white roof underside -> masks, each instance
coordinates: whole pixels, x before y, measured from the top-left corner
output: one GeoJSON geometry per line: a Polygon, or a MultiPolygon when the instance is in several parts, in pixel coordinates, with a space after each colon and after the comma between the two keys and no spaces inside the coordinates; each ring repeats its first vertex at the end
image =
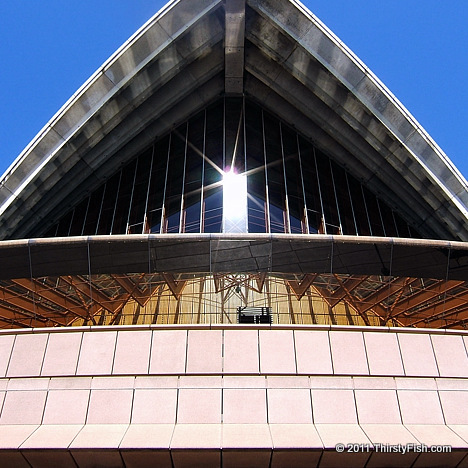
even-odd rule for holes
{"type": "Polygon", "coordinates": [[[121,47],[76,93],[33,140],[2,177],[0,184],[0,239],[27,237],[40,226],[47,227],[115,172],[119,167],[161,135],[223,94],[245,94],[292,125],[361,181],[427,237],[468,240],[468,198],[467,183],[443,152],[385,86],[303,5],[294,0],[179,0],[170,2],[121,47]]]}

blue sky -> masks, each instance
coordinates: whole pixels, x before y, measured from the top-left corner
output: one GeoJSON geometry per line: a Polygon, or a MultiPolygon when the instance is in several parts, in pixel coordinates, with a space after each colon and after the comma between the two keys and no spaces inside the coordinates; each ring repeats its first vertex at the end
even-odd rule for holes
{"type": "MultiPolygon", "coordinates": [[[[468,93],[466,83],[468,72],[467,48],[468,44],[468,2],[464,0],[381,0],[373,3],[368,0],[304,0],[304,4],[326,24],[384,83],[423,126],[464,175],[468,177],[467,137],[468,107],[468,93]]],[[[159,0],[74,0],[67,2],[56,0],[20,0],[0,3],[0,174],[2,174],[29,142],[89,76],[132,34],[167,2],[159,0]]]]}

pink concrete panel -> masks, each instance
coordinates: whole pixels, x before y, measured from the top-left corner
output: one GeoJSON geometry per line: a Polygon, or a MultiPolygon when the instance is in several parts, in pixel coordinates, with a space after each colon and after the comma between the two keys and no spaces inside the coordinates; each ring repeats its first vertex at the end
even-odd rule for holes
{"type": "Polygon", "coordinates": [[[437,390],[436,379],[432,378],[426,378],[404,377],[396,377],[395,380],[396,388],[399,390],[437,390]]]}
{"type": "Polygon", "coordinates": [[[333,371],[328,331],[318,330],[294,330],[297,371],[300,374],[314,375],[319,374],[333,374],[333,371]]]}
{"type": "Polygon", "coordinates": [[[111,374],[113,362],[117,332],[114,331],[94,332],[84,332],[83,337],[77,370],[77,375],[102,375],[111,374]]]}
{"type": "Polygon", "coordinates": [[[282,373],[295,374],[296,370],[293,330],[268,330],[259,330],[260,362],[260,369],[262,373],[278,374],[282,373]]]}
{"type": "Polygon", "coordinates": [[[266,378],[263,376],[226,376],[226,374],[223,378],[223,388],[266,388],[266,378]]]}
{"type": "Polygon", "coordinates": [[[355,390],[355,395],[359,424],[401,424],[401,418],[398,404],[397,395],[395,390],[355,390]]]}
{"type": "Polygon", "coordinates": [[[219,450],[221,446],[221,424],[176,424],[171,441],[171,450],[184,449],[194,449],[198,450],[203,449],[215,449],[219,450]]]}
{"type": "Polygon", "coordinates": [[[463,377],[468,378],[468,358],[462,336],[450,335],[432,335],[431,338],[438,367],[440,376],[443,377],[463,377]]]}
{"type": "Polygon", "coordinates": [[[325,449],[330,449],[324,451],[320,463],[320,467],[330,468],[345,467],[364,467],[371,454],[370,452],[364,451],[356,453],[356,452],[351,453],[346,451],[339,453],[334,449],[338,443],[369,444],[371,443],[359,426],[355,424],[318,424],[316,428],[324,445],[325,449]]]}
{"type": "Polygon", "coordinates": [[[187,340],[187,330],[155,330],[153,333],[149,374],[182,374],[185,372],[186,364],[187,340]]]}
{"type": "Polygon", "coordinates": [[[431,340],[429,335],[421,333],[399,333],[397,334],[405,372],[405,375],[410,376],[437,376],[439,375],[433,351],[431,340]]]}
{"type": "Polygon", "coordinates": [[[335,374],[368,375],[369,371],[362,332],[352,331],[333,331],[329,333],[333,366],[335,374]]]}
{"type": "Polygon", "coordinates": [[[91,387],[92,377],[58,377],[49,379],[49,390],[75,389],[90,389],[91,387]]]}
{"type": "Polygon", "coordinates": [[[179,389],[177,413],[177,420],[178,424],[221,424],[221,389],[208,389],[204,388],[200,389],[185,388],[179,389]]]}
{"type": "Polygon", "coordinates": [[[178,380],[179,380],[177,376],[136,376],[134,383],[134,388],[177,388],[178,384],[178,380]]]}
{"type": "Polygon", "coordinates": [[[82,338],[82,333],[50,333],[48,341],[43,365],[41,375],[46,376],[75,375],[82,338]]]}
{"type": "Polygon", "coordinates": [[[266,390],[260,389],[223,389],[223,422],[226,424],[261,424],[267,422],[266,395],[266,390]]]}
{"type": "Polygon", "coordinates": [[[303,424],[312,423],[312,418],[311,397],[309,389],[300,389],[291,388],[287,389],[267,389],[268,413],[268,422],[271,424],[303,424]]]}
{"type": "Polygon", "coordinates": [[[271,450],[273,445],[269,428],[269,425],[265,424],[222,424],[222,444],[223,452],[227,449],[236,449],[240,450],[247,449],[267,449],[271,450]]]}
{"type": "Polygon", "coordinates": [[[397,389],[394,377],[353,377],[354,388],[357,389],[375,390],[376,389],[397,389]]]}
{"type": "Polygon", "coordinates": [[[421,444],[426,444],[427,446],[438,445],[450,445],[454,449],[468,449],[468,443],[461,438],[453,431],[448,427],[444,425],[406,425],[407,428],[421,444]]]}
{"type": "Polygon", "coordinates": [[[222,330],[189,330],[188,335],[187,358],[187,365],[186,369],[187,373],[222,373],[222,343],[223,339],[222,330]]]}
{"type": "Polygon", "coordinates": [[[7,379],[0,381],[7,384],[7,391],[18,390],[48,390],[49,380],[51,379],[46,378],[42,378],[23,378],[7,379]]]}
{"type": "Polygon", "coordinates": [[[125,434],[120,444],[120,449],[122,450],[165,449],[169,449],[174,429],[174,424],[131,424],[125,434]]]}
{"type": "Polygon", "coordinates": [[[442,406],[445,422],[448,425],[464,424],[468,425],[468,391],[439,391],[439,395],[442,406]]]}
{"type": "Polygon", "coordinates": [[[444,424],[444,420],[437,391],[423,391],[397,390],[398,397],[403,424],[407,425],[410,424],[444,424]]]}
{"type": "Polygon", "coordinates": [[[326,390],[318,389],[312,391],[312,407],[314,423],[317,424],[353,424],[357,423],[356,409],[355,405],[354,394],[352,390],[326,390]]]}
{"type": "Polygon", "coordinates": [[[468,445],[468,425],[450,425],[449,428],[456,433],[456,435],[466,442],[468,445]]]}
{"type": "Polygon", "coordinates": [[[152,336],[152,332],[148,330],[140,330],[138,331],[119,331],[117,335],[117,340],[112,374],[148,374],[150,351],[152,336]]]}
{"type": "Polygon", "coordinates": [[[60,424],[58,425],[42,425],[21,445],[21,449],[67,449],[68,447],[83,427],[82,425],[64,425],[60,424]]]}
{"type": "MultiPolygon", "coordinates": [[[[38,425],[24,425],[0,425],[0,453],[3,453],[4,450],[14,450],[18,449],[21,445],[38,427],[38,425]]],[[[0,465],[3,466],[9,466],[7,465],[0,465]]]]}
{"type": "Polygon", "coordinates": [[[36,376],[40,375],[45,350],[49,334],[26,334],[24,335],[17,335],[15,341],[7,372],[7,377],[36,376]]]}
{"type": "Polygon", "coordinates": [[[93,377],[91,384],[91,389],[134,389],[135,377],[120,377],[116,376],[108,377],[101,376],[103,377],[93,377]]]}
{"type": "Polygon", "coordinates": [[[369,367],[370,375],[404,375],[404,373],[398,341],[396,334],[392,333],[374,332],[363,332],[364,339],[369,367]]]}
{"type": "Polygon", "coordinates": [[[86,424],[73,441],[68,448],[73,449],[84,450],[89,449],[117,449],[119,446],[128,428],[128,424],[86,424]]]}
{"type": "MultiPolygon", "coordinates": [[[[320,437],[325,449],[335,449],[336,445],[340,443],[341,444],[351,443],[356,444],[370,444],[369,440],[359,425],[355,424],[315,424],[315,427],[320,437]],[[345,441],[354,441],[352,442],[343,442],[345,441]]],[[[345,462],[343,465],[336,465],[339,466],[348,466],[345,462]]]]}
{"type": "Polygon", "coordinates": [[[47,393],[46,391],[11,391],[6,394],[0,420],[0,424],[41,424],[47,393]]]}
{"type": "Polygon", "coordinates": [[[134,395],[132,414],[132,424],[174,424],[176,420],[177,394],[177,389],[136,389],[134,395]]]}
{"type": "Polygon", "coordinates": [[[0,337],[0,378],[3,378],[5,376],[6,372],[9,362],[14,342],[15,338],[15,335],[4,335],[0,337]]]}
{"type": "Polygon", "coordinates": [[[329,377],[325,377],[311,376],[309,380],[310,384],[310,388],[325,389],[354,389],[353,381],[355,380],[351,377],[341,377],[337,376],[329,377]]]}
{"type": "Polygon", "coordinates": [[[437,388],[439,390],[455,390],[468,391],[468,379],[457,379],[443,378],[435,379],[437,388]]]}
{"type": "Polygon", "coordinates": [[[309,377],[305,376],[299,376],[296,375],[292,376],[269,376],[266,378],[267,388],[286,388],[284,389],[293,388],[310,388],[310,382],[309,377]]]}
{"type": "Polygon", "coordinates": [[[188,375],[184,375],[179,377],[179,388],[222,388],[223,384],[223,378],[220,376],[200,376],[188,375]]]}
{"type": "Polygon", "coordinates": [[[51,390],[48,393],[43,420],[43,424],[61,425],[70,424],[85,424],[88,406],[90,390],[51,390]]]}
{"type": "Polygon", "coordinates": [[[87,424],[125,424],[130,422],[133,394],[133,390],[91,390],[87,419],[87,424]]]}
{"type": "Polygon", "coordinates": [[[269,424],[274,450],[281,449],[322,449],[323,445],[314,424],[269,424]]]}
{"type": "Polygon", "coordinates": [[[224,330],[224,373],[237,373],[244,374],[249,373],[254,374],[259,373],[258,338],[258,330],[224,330]]]}

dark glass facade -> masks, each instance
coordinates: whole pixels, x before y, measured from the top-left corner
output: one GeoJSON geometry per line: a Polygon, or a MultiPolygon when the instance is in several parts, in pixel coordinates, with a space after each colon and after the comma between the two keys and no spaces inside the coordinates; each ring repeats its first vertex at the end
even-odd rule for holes
{"type": "Polygon", "coordinates": [[[223,173],[231,168],[247,177],[247,231],[251,233],[335,234],[396,237],[419,237],[397,213],[309,141],[279,119],[248,99],[236,98],[222,98],[174,129],[171,133],[156,140],[154,144],[137,156],[64,216],[46,232],[46,237],[65,236],[121,234],[169,233],[220,233],[223,228],[223,173]]]}

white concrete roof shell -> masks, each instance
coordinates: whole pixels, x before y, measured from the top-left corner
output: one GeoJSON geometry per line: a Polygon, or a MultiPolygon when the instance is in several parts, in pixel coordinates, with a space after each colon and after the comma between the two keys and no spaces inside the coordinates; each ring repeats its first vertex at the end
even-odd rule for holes
{"type": "Polygon", "coordinates": [[[308,137],[405,217],[426,236],[468,240],[468,184],[444,153],[396,98],[349,49],[297,0],[232,0],[172,0],[126,42],[70,99],[46,125],[13,163],[0,180],[0,239],[27,237],[31,231],[56,219],[108,177],[137,152],[224,93],[234,68],[226,58],[227,41],[232,41],[233,30],[224,21],[237,9],[245,18],[244,42],[235,55],[243,64],[243,91],[308,137]]]}

